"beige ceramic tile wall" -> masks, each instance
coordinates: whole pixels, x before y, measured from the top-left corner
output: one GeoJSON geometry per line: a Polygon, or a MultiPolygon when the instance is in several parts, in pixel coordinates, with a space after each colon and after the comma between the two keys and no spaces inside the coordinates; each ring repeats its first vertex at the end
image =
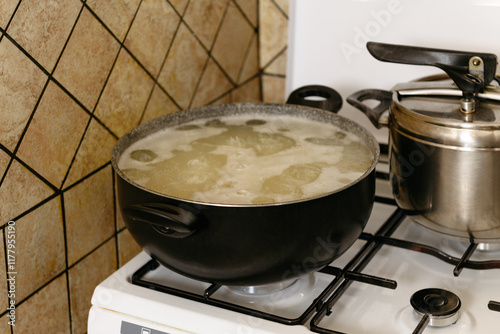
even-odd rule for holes
{"type": "MultiPolygon", "coordinates": [[[[1,0],[0,12],[0,332],[16,334],[43,333],[85,333],[91,294],[97,284],[137,253],[138,249],[117,212],[110,152],[118,138],[137,125],[165,113],[214,103],[262,100],[259,65],[258,0],[133,0],[111,1],[88,0],[43,1],[29,0],[1,0]],[[9,243],[8,221],[15,226],[15,268],[6,267],[9,243]],[[16,271],[15,297],[8,299],[7,272],[16,271]],[[8,302],[15,302],[16,327],[7,326],[8,302]]],[[[273,78],[277,62],[266,52],[266,67],[273,78]]],[[[274,2],[263,5],[272,8],[269,20],[281,14],[274,2]]]]}
{"type": "Polygon", "coordinates": [[[263,101],[271,103],[285,103],[285,85],[288,27],[289,0],[260,0],[259,5],[260,57],[260,66],[262,70],[262,83],[263,101]]]}

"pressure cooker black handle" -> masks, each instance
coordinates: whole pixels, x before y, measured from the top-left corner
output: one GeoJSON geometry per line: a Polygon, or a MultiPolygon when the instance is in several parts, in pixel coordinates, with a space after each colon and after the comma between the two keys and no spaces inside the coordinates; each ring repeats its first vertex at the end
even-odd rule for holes
{"type": "Polygon", "coordinates": [[[194,233],[201,226],[201,218],[189,211],[172,205],[161,203],[145,203],[126,206],[122,211],[124,215],[133,220],[150,224],[158,232],[164,235],[175,238],[184,238],[194,233]]]}
{"type": "Polygon", "coordinates": [[[288,104],[293,104],[307,106],[321,109],[337,113],[340,109],[342,105],[342,97],[338,92],[331,88],[325,86],[317,85],[307,85],[299,88],[293,91],[288,98],[286,102],[288,104]]]}
{"type": "Polygon", "coordinates": [[[416,65],[425,65],[434,66],[439,68],[446,72],[464,94],[464,96],[481,92],[484,90],[484,86],[489,84],[494,79],[497,66],[497,57],[493,54],[473,52],[468,52],[438,49],[409,46],[370,42],[367,42],[367,48],[371,55],[380,61],[407,64],[416,65]]]}
{"type": "Polygon", "coordinates": [[[381,128],[383,124],[380,120],[381,115],[390,108],[392,101],[392,93],[388,91],[381,90],[375,89],[368,89],[366,90],[362,90],[352,94],[347,98],[347,102],[356,108],[362,111],[369,119],[376,128],[381,128]],[[367,100],[375,100],[380,102],[376,107],[369,107],[363,102],[367,100]]]}

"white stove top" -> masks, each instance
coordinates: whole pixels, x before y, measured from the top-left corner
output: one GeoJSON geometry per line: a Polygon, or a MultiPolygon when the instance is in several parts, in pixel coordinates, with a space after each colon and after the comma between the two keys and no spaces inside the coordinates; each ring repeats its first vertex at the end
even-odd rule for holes
{"type": "MultiPolygon", "coordinates": [[[[462,303],[461,315],[456,324],[441,328],[426,327],[424,334],[490,333],[492,328],[500,328],[500,313],[489,310],[487,306],[490,300],[500,301],[500,269],[482,270],[464,269],[458,278],[453,275],[453,266],[429,255],[384,244],[361,273],[397,281],[397,286],[395,290],[353,281],[331,310],[331,314],[322,318],[315,326],[336,333],[356,334],[361,333],[412,333],[419,321],[414,317],[409,300],[413,293],[423,288],[440,288],[448,290],[458,295],[462,303]]],[[[94,292],[88,323],[88,333],[124,334],[205,333],[221,334],[228,333],[311,333],[310,323],[316,314],[316,309],[302,324],[290,325],[279,323],[139,286],[131,284],[131,275],[151,259],[147,254],[141,253],[99,285],[94,292]]],[[[287,289],[270,294],[250,296],[222,287],[210,296],[211,300],[233,303],[241,307],[274,314],[285,319],[299,319],[318,295],[336,278],[332,275],[320,272],[303,277],[287,289]]],[[[460,258],[468,246],[444,238],[415,224],[409,218],[405,219],[391,237],[409,240],[438,248],[452,256],[460,258]]],[[[144,280],[188,292],[199,297],[211,285],[178,275],[160,266],[144,276],[144,280]]],[[[377,202],[364,232],[374,235],[391,214],[396,210],[396,206],[377,202]]],[[[359,238],[346,253],[330,265],[343,269],[368,241],[359,238]]],[[[500,251],[487,253],[476,251],[471,259],[475,261],[500,260],[500,251]]],[[[389,190],[387,182],[378,180],[377,195],[387,196],[389,190]]]]}

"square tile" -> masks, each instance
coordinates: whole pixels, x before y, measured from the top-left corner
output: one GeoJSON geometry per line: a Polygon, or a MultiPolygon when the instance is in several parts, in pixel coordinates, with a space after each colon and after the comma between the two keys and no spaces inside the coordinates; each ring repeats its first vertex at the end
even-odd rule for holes
{"type": "Polygon", "coordinates": [[[149,100],[141,122],[141,123],[145,123],[157,117],[179,111],[179,109],[165,93],[156,85],[149,100]]]}
{"type": "Polygon", "coordinates": [[[286,74],[287,54],[286,49],[285,51],[278,54],[275,59],[271,60],[273,61],[267,65],[264,70],[264,73],[269,74],[273,74],[285,76],[286,74]]]}
{"type": "Polygon", "coordinates": [[[231,93],[229,92],[218,98],[216,100],[209,103],[211,105],[216,105],[227,104],[231,103],[231,93]]]}
{"type": "Polygon", "coordinates": [[[0,149],[0,180],[1,180],[6,170],[11,159],[11,158],[7,153],[0,149]]]}
{"type": "Polygon", "coordinates": [[[265,67],[279,52],[286,48],[288,37],[288,20],[281,9],[273,0],[260,0],[260,9],[259,13],[260,19],[260,25],[259,29],[260,37],[260,59],[261,67],[265,67]]]}
{"type": "Polygon", "coordinates": [[[8,32],[15,40],[49,72],[52,72],[55,64],[61,52],[82,7],[82,3],[77,0],[42,2],[34,0],[24,0],[21,3],[9,27],[8,32]]]}
{"type": "Polygon", "coordinates": [[[16,299],[20,301],[62,272],[65,268],[65,249],[64,232],[61,207],[61,198],[58,196],[15,222],[16,258],[16,267],[17,271],[16,284],[17,288],[16,299]],[[43,251],[40,251],[40,247],[43,247],[43,251]]]}
{"type": "Polygon", "coordinates": [[[121,49],[117,60],[99,101],[94,114],[99,119],[115,134],[120,137],[139,124],[141,117],[154,84],[154,82],[125,49],[121,49]]]}
{"type": "MultiPolygon", "coordinates": [[[[119,205],[117,196],[116,195],[115,202],[116,211],[115,213],[116,225],[116,229],[119,230],[125,228],[125,223],[123,217],[121,213],[120,207],[119,205]]],[[[115,185],[115,194],[117,194],[116,186],[116,182],[115,185]]]]}
{"type": "MultiPolygon", "coordinates": [[[[3,278],[7,277],[7,269],[5,260],[5,256],[4,239],[2,234],[0,234],[0,274],[3,281],[3,278]]],[[[9,306],[9,302],[7,284],[0,284],[0,313],[2,313],[9,306]]],[[[1,331],[0,331],[0,333],[6,333],[1,331]]],[[[0,325],[0,329],[2,328],[0,325]]],[[[4,231],[6,231],[5,228],[4,231]]]]}
{"type": "Polygon", "coordinates": [[[11,333],[11,327],[9,324],[10,318],[8,318],[8,315],[10,314],[7,314],[0,318],[0,333],[4,333],[9,334],[11,333]]]}
{"type": "Polygon", "coordinates": [[[275,2],[284,13],[288,16],[289,10],[289,0],[274,0],[275,2]]]}
{"type": "Polygon", "coordinates": [[[0,43],[0,120],[0,143],[13,152],[24,129],[47,80],[47,76],[30,60],[6,38],[3,38],[0,43]]]}
{"type": "Polygon", "coordinates": [[[124,44],[146,69],[150,72],[153,77],[157,77],[179,22],[180,18],[170,4],[166,1],[145,0],[141,4],[124,44]]]}
{"type": "Polygon", "coordinates": [[[73,264],[98,246],[108,238],[112,236],[115,231],[112,176],[111,165],[107,167],[67,190],[63,193],[64,201],[66,224],[67,256],[69,265],[73,264]]]}
{"type": "Polygon", "coordinates": [[[2,6],[0,6],[0,27],[4,29],[5,29],[8,23],[11,18],[14,11],[16,7],[19,2],[19,0],[3,0],[2,2],[2,6]]]}
{"type": "Polygon", "coordinates": [[[186,109],[189,105],[206,62],[208,55],[205,50],[184,24],[181,24],[168,55],[164,66],[159,76],[158,81],[162,86],[182,108],[186,109]]]}
{"type": "Polygon", "coordinates": [[[113,148],[117,140],[114,136],[109,133],[102,125],[93,118],[90,122],[71,167],[67,178],[64,182],[63,188],[66,188],[92,172],[103,166],[110,161],[112,148],[113,148]]]}
{"type": "Polygon", "coordinates": [[[196,1],[191,1],[188,6],[185,14],[183,18],[186,23],[190,27],[206,48],[210,50],[214,40],[228,2],[227,0],[220,0],[216,1],[210,0],[198,0],[196,1]]]}
{"type": "Polygon", "coordinates": [[[232,102],[242,102],[246,103],[247,102],[256,103],[262,101],[261,96],[260,81],[259,77],[257,77],[245,84],[232,91],[232,102]]]}
{"type": "Polygon", "coordinates": [[[47,87],[43,95],[18,151],[18,157],[29,165],[56,187],[60,187],[75,153],[82,138],[90,116],[60,88],[51,81],[47,87]]]}
{"type": "Polygon", "coordinates": [[[224,70],[234,82],[236,82],[246,56],[255,30],[249,24],[236,6],[229,6],[214,44],[212,55],[219,63],[224,70]]]}
{"type": "Polygon", "coordinates": [[[281,104],[285,102],[285,78],[281,77],[266,75],[262,75],[263,98],[263,102],[268,103],[277,103],[281,104]]]}
{"type": "Polygon", "coordinates": [[[118,250],[119,266],[122,266],[142,251],[142,249],[133,238],[127,228],[118,234],[118,250]]]}
{"type": "Polygon", "coordinates": [[[71,317],[73,333],[86,333],[87,329],[87,324],[89,317],[89,312],[91,305],[91,298],[95,288],[101,282],[117,269],[116,242],[113,238],[69,270],[69,278],[71,305],[71,317]]]}
{"type": "Polygon", "coordinates": [[[54,77],[66,88],[86,107],[92,111],[95,105],[113,64],[119,49],[119,44],[113,37],[87,9],[83,9],[78,21],[54,73],[54,77]]]}
{"type": "Polygon", "coordinates": [[[86,4],[94,11],[99,18],[103,20],[103,21],[116,36],[121,41],[123,41],[129,28],[133,18],[137,10],[140,0],[111,1],[93,0],[87,0],[86,4]]]}
{"type": "Polygon", "coordinates": [[[243,82],[256,75],[258,75],[260,70],[259,65],[259,58],[258,51],[259,53],[258,40],[258,34],[254,34],[248,51],[242,68],[237,81],[238,84],[243,82]]]}
{"type": "Polygon", "coordinates": [[[13,333],[16,334],[39,334],[43,328],[47,333],[71,334],[70,325],[66,274],[61,276],[49,284],[25,302],[17,307],[16,316],[16,322],[13,333]]]}
{"type": "Polygon", "coordinates": [[[207,65],[199,84],[198,89],[193,100],[191,107],[198,107],[203,106],[214,101],[219,98],[233,88],[233,85],[220,69],[215,62],[210,58],[207,65]]]}
{"type": "Polygon", "coordinates": [[[178,12],[182,15],[184,12],[186,8],[186,6],[188,2],[188,0],[169,0],[169,1],[178,12]]]}
{"type": "Polygon", "coordinates": [[[254,27],[258,27],[258,0],[234,0],[243,11],[254,27]]]}
{"type": "Polygon", "coordinates": [[[8,221],[13,219],[42,201],[46,199],[54,193],[54,190],[28,170],[15,159],[10,166],[3,182],[0,187],[0,223],[4,224],[8,221]]]}

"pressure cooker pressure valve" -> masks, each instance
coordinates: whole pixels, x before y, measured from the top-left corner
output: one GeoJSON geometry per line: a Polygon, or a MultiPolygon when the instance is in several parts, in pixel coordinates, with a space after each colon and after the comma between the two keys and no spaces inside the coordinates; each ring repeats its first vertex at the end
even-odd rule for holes
{"type": "Polygon", "coordinates": [[[470,113],[474,112],[475,98],[476,94],[484,91],[484,87],[489,84],[496,76],[497,58],[495,54],[456,51],[418,47],[370,42],[367,42],[367,48],[371,55],[380,61],[407,64],[416,65],[425,65],[438,67],[447,73],[461,91],[463,95],[461,102],[461,111],[465,113],[470,113]]]}

